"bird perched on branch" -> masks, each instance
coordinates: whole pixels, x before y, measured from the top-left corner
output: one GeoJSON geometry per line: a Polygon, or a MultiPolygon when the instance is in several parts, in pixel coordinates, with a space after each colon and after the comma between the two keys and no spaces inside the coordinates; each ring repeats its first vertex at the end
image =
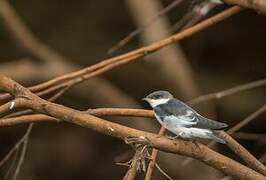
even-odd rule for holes
{"type": "Polygon", "coordinates": [[[174,98],[173,95],[166,91],[156,91],[141,99],[148,102],[152,107],[154,111],[156,118],[162,126],[168,130],[176,135],[176,137],[187,138],[195,138],[212,139],[220,143],[225,144],[225,141],[217,136],[215,130],[223,129],[228,126],[227,124],[211,120],[204,117],[199,114],[194,110],[184,103],[174,98]]]}

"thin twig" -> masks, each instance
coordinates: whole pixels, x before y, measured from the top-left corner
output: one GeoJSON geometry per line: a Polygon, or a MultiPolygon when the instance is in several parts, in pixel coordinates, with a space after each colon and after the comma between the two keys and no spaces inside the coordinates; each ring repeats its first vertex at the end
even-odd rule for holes
{"type": "Polygon", "coordinates": [[[8,153],[0,162],[0,168],[6,163],[17,150],[24,142],[25,140],[29,135],[33,127],[32,122],[28,127],[25,133],[20,139],[13,147],[13,148],[10,149],[8,153]]]}
{"type": "MultiPolygon", "coordinates": [[[[71,63],[71,60],[52,49],[38,38],[23,21],[12,6],[11,2],[7,0],[0,0],[0,18],[5,26],[4,26],[14,42],[15,45],[20,48],[20,50],[28,55],[31,59],[24,60],[24,61],[15,63],[11,65],[2,67],[0,71],[4,69],[3,74],[7,74],[6,73],[14,75],[19,76],[19,79],[34,79],[36,75],[42,79],[49,79],[52,77],[56,77],[60,75],[75,71],[81,68],[75,64],[71,63]],[[23,68],[16,71],[13,70],[18,68],[23,68]],[[5,67],[9,67],[9,70],[6,70],[5,67]],[[17,66],[18,63],[21,64],[17,66]]],[[[126,105],[140,107],[140,105],[122,91],[117,88],[110,82],[100,77],[98,77],[88,82],[90,88],[84,86],[79,86],[73,90],[77,92],[82,96],[86,98],[91,98],[87,95],[87,91],[94,90],[92,87],[96,84],[100,90],[95,93],[99,96],[106,96],[111,98],[105,98],[101,100],[116,105],[123,103],[126,105]],[[112,98],[113,95],[117,98],[112,98]]],[[[45,90],[49,87],[43,89],[42,91],[38,93],[39,96],[46,95],[50,93],[52,94],[65,87],[70,87],[71,83],[67,83],[69,84],[64,84],[58,87],[45,90]]],[[[8,95],[2,96],[6,98],[4,102],[8,101],[12,98],[8,95]]],[[[136,122],[139,127],[140,122],[136,122]]]]}
{"type": "Polygon", "coordinates": [[[23,144],[21,154],[16,168],[14,174],[12,178],[12,180],[16,180],[21,168],[25,158],[26,152],[27,149],[29,136],[31,132],[34,125],[32,122],[28,127],[28,128],[25,134],[25,141],[24,139],[23,144]]]}
{"type": "Polygon", "coordinates": [[[258,12],[258,13],[266,15],[266,4],[265,0],[225,0],[223,1],[229,4],[232,4],[247,8],[252,9],[258,12]]]}
{"type": "Polygon", "coordinates": [[[170,177],[158,164],[158,163],[155,162],[155,165],[156,167],[167,179],[172,180],[174,179],[170,177]]]}
{"type": "Polygon", "coordinates": [[[211,10],[219,5],[221,5],[221,3],[218,3],[211,0],[204,0],[206,1],[201,1],[200,3],[195,5],[176,23],[172,26],[171,32],[175,32],[186,29],[194,25],[204,18],[211,10]]]}
{"type": "Polygon", "coordinates": [[[173,0],[171,3],[160,11],[144,25],[140,27],[139,27],[133,31],[108,50],[107,54],[111,54],[118,50],[119,49],[124,46],[131,40],[144,30],[153,23],[161,16],[169,12],[170,11],[183,1],[184,0],[173,0]]]}
{"type": "Polygon", "coordinates": [[[12,160],[11,161],[11,162],[6,172],[5,171],[4,179],[9,179],[7,178],[11,175],[13,168],[15,168],[18,157],[19,156],[19,152],[20,148],[18,148],[15,152],[15,154],[12,160]]]}
{"type": "Polygon", "coordinates": [[[0,168],[9,160],[14,153],[19,153],[17,152],[19,148],[22,144],[22,149],[18,163],[15,170],[14,174],[12,178],[12,180],[15,180],[17,177],[21,168],[23,162],[25,157],[28,141],[28,139],[33,127],[33,123],[30,123],[25,133],[19,141],[15,144],[13,148],[11,148],[6,156],[1,160],[0,164],[0,168]]]}
{"type": "MultiPolygon", "coordinates": [[[[156,164],[156,159],[158,152],[158,150],[156,149],[152,149],[152,152],[150,160],[147,171],[145,178],[145,180],[151,180],[152,178],[152,174],[154,167],[156,164]]],[[[159,132],[158,135],[161,136],[163,135],[166,130],[165,128],[161,127],[159,132]]]]}
{"type": "Polygon", "coordinates": [[[205,95],[200,96],[192,100],[188,101],[189,104],[194,105],[192,104],[197,104],[201,102],[213,99],[219,99],[242,91],[251,89],[265,85],[266,85],[266,79],[260,79],[262,80],[255,81],[245,84],[233,87],[229,89],[218,92],[213,93],[205,95]]]}
{"type": "Polygon", "coordinates": [[[264,105],[254,112],[252,113],[244,119],[243,120],[239,122],[228,130],[227,131],[228,134],[230,135],[239,130],[243,127],[248,124],[255,119],[260,115],[266,111],[266,104],[264,105]]]}
{"type": "MultiPolygon", "coordinates": [[[[201,22],[196,25],[181,32],[147,46],[140,48],[119,56],[102,61],[99,63],[83,69],[78,71],[61,76],[41,84],[39,84],[29,88],[32,92],[39,92],[43,90],[48,93],[60,89],[69,85],[73,86],[74,85],[82,82],[97,75],[99,75],[116,67],[130,62],[135,60],[146,55],[156,51],[175,42],[188,37],[209,27],[241,11],[242,9],[238,7],[232,7],[208,19],[201,22]]],[[[9,98],[11,95],[5,94],[0,95],[0,100],[3,101],[9,98]]]]}

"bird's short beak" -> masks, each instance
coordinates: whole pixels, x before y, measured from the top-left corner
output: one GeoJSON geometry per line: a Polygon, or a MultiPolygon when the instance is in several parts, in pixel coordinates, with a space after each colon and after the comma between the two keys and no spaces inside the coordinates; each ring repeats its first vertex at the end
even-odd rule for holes
{"type": "Polygon", "coordinates": [[[140,100],[147,101],[148,101],[148,98],[143,98],[140,100]]]}

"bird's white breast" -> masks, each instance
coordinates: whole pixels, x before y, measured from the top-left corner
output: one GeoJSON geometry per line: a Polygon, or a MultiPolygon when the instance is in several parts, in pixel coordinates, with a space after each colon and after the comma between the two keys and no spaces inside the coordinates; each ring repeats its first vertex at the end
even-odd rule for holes
{"type": "Polygon", "coordinates": [[[149,100],[150,105],[154,108],[155,107],[159,105],[167,103],[170,99],[168,98],[164,98],[160,99],[153,99],[149,100]]]}

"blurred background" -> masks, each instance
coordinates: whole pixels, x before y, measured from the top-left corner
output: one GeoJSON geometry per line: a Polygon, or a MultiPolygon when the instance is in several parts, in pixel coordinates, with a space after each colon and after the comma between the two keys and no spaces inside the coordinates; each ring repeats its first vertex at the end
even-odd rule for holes
{"type": "MultiPolygon", "coordinates": [[[[156,90],[167,90],[173,93],[180,100],[187,101],[200,95],[227,89],[234,86],[265,78],[266,74],[265,52],[266,26],[266,16],[260,15],[250,10],[245,10],[229,18],[190,37],[152,54],[133,62],[114,69],[70,89],[60,98],[55,102],[80,110],[102,107],[126,107],[151,109],[148,105],[139,100],[149,93],[156,90]]],[[[33,85],[63,74],[92,65],[105,59],[151,43],[168,36],[172,26],[182,18],[189,10],[191,2],[187,1],[183,2],[157,20],[151,20],[162,9],[168,6],[174,0],[145,0],[95,1],[31,0],[17,1],[13,0],[8,2],[28,28],[39,41],[61,57],[60,61],[53,57],[47,61],[43,58],[38,58],[26,51],[17,41],[6,24],[5,13],[1,7],[0,36],[0,72],[27,86],[33,85]],[[130,42],[112,54],[107,54],[108,50],[133,31],[152,21],[150,25],[130,42]]],[[[40,123],[35,125],[30,137],[27,153],[18,180],[45,180],[62,179],[66,180],[81,179],[121,179],[127,170],[127,167],[119,166],[114,163],[128,161],[133,155],[131,148],[119,140],[95,132],[88,129],[66,123],[40,123]]],[[[221,99],[204,102],[194,106],[202,115],[227,123],[232,126],[262,106],[266,99],[264,86],[250,90],[241,92],[221,99]]],[[[185,167],[181,165],[185,157],[160,152],[158,159],[159,164],[173,179],[221,179],[224,175],[199,161],[193,161],[185,167]]],[[[266,133],[265,113],[246,126],[240,132],[261,134],[253,140],[238,139],[248,150],[258,158],[265,156],[266,148],[266,141],[263,135],[266,133]]],[[[27,125],[19,125],[11,127],[0,127],[0,157],[2,158],[25,132],[27,125]]],[[[105,119],[127,125],[135,128],[157,133],[160,125],[155,121],[142,118],[112,117],[105,117],[105,119]]],[[[10,179],[13,164],[18,160],[13,156],[9,163],[0,169],[0,179],[10,179]]],[[[239,160],[229,149],[219,144],[217,149],[222,153],[239,160]]],[[[212,10],[208,17],[229,7],[222,5],[212,10]]],[[[153,179],[166,179],[159,171],[155,170],[153,179]]],[[[137,179],[143,179],[143,172],[137,179]]]]}

